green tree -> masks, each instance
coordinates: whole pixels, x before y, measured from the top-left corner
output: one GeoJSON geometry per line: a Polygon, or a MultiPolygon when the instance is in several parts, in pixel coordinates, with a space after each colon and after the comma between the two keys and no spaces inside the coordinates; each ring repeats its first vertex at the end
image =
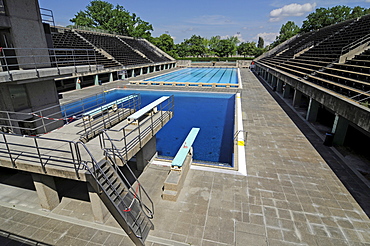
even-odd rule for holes
{"type": "Polygon", "coordinates": [[[302,32],[307,32],[315,30],[347,20],[354,18],[357,18],[370,13],[370,9],[365,9],[359,6],[352,8],[347,6],[340,5],[329,8],[317,8],[314,12],[309,14],[303,22],[301,29],[302,32]]]}
{"type": "Polygon", "coordinates": [[[257,47],[261,49],[265,48],[264,47],[264,40],[261,36],[260,38],[259,36],[258,43],[257,47]]]}
{"type": "Polygon", "coordinates": [[[255,56],[257,52],[256,42],[243,42],[237,47],[238,54],[245,56],[243,57],[250,56],[255,56]]]}
{"type": "Polygon", "coordinates": [[[228,57],[234,54],[236,54],[235,53],[237,49],[237,45],[239,42],[238,38],[234,36],[226,39],[221,39],[221,37],[219,36],[215,36],[210,38],[209,45],[210,51],[217,56],[222,57],[228,57]]]}
{"type": "Polygon", "coordinates": [[[124,35],[135,37],[150,38],[153,29],[152,25],[133,14],[124,9],[124,7],[119,5],[115,6],[107,2],[99,0],[93,0],[87,5],[86,10],[78,12],[70,21],[76,25],[102,29],[124,35]]]}
{"type": "Polygon", "coordinates": [[[203,56],[206,54],[207,48],[205,40],[206,39],[200,36],[194,35],[189,39],[185,39],[183,43],[184,43],[184,45],[188,46],[187,48],[189,55],[199,57],[199,56],[203,56]]]}
{"type": "Polygon", "coordinates": [[[279,36],[277,36],[275,41],[273,42],[272,46],[274,47],[282,43],[292,37],[299,33],[300,29],[293,21],[288,21],[287,23],[282,25],[281,30],[280,28],[279,36]]]}
{"type": "Polygon", "coordinates": [[[163,34],[158,37],[151,38],[149,41],[162,50],[168,54],[173,57],[174,57],[178,56],[176,54],[174,41],[172,37],[170,35],[166,34],[163,34]]]}

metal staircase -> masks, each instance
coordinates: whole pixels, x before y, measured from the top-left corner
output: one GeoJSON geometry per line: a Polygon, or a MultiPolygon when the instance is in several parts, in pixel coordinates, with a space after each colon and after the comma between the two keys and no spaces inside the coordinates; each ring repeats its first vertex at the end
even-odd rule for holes
{"type": "MultiPolygon", "coordinates": [[[[112,158],[108,157],[100,161],[88,169],[91,174],[90,178],[88,180],[110,212],[131,239],[136,245],[144,245],[150,230],[154,229],[154,226],[150,219],[153,218],[153,203],[136,178],[132,186],[126,177],[121,171],[112,158]],[[142,200],[144,194],[151,204],[151,208],[145,205],[142,200]]],[[[133,175],[131,169],[129,169],[132,175],[133,175]]]]}

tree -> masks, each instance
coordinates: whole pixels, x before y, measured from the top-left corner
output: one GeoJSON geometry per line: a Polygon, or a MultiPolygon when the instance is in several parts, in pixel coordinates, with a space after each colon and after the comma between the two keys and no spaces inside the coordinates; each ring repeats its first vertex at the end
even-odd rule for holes
{"type": "Polygon", "coordinates": [[[238,50],[237,48],[239,54],[245,56],[243,57],[250,56],[255,56],[257,52],[256,42],[243,42],[238,46],[238,50]]]}
{"type": "Polygon", "coordinates": [[[234,54],[236,54],[235,53],[237,49],[237,45],[239,42],[238,38],[235,36],[230,37],[226,39],[221,39],[221,37],[219,36],[215,36],[210,38],[209,45],[210,51],[214,54],[220,57],[228,57],[234,54]]]}
{"type": "Polygon", "coordinates": [[[272,46],[274,47],[282,43],[292,37],[299,33],[300,29],[293,21],[288,21],[287,23],[282,25],[281,30],[280,28],[279,36],[277,36],[275,41],[273,42],[272,46]]]}
{"type": "Polygon", "coordinates": [[[93,0],[87,6],[85,11],[79,11],[70,21],[76,25],[107,30],[122,35],[126,35],[136,37],[149,38],[153,29],[152,25],[145,21],[141,20],[141,18],[136,16],[136,14],[132,14],[119,5],[115,6],[107,2],[99,0],[93,0]]]}
{"type": "Polygon", "coordinates": [[[264,40],[261,36],[260,38],[259,36],[258,43],[257,47],[261,49],[265,48],[264,47],[264,40]]]}
{"type": "Polygon", "coordinates": [[[338,5],[330,8],[320,8],[316,9],[313,13],[309,14],[303,22],[301,30],[303,32],[307,32],[315,30],[347,20],[360,17],[366,14],[370,13],[370,9],[365,9],[358,6],[353,8],[346,6],[342,6],[338,5]]]}
{"type": "Polygon", "coordinates": [[[149,41],[162,50],[168,54],[174,57],[175,56],[176,58],[176,53],[174,49],[175,47],[174,41],[172,37],[170,35],[166,34],[163,34],[158,37],[152,38],[149,41]]]}
{"type": "Polygon", "coordinates": [[[200,36],[194,35],[189,39],[185,39],[183,43],[188,46],[187,48],[189,55],[199,57],[199,56],[203,56],[206,54],[207,48],[205,38],[204,38],[200,36]]]}

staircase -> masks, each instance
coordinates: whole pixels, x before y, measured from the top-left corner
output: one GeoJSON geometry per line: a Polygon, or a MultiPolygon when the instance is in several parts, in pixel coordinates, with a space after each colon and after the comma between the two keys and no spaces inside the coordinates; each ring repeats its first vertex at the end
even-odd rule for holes
{"type": "Polygon", "coordinates": [[[89,182],[95,190],[112,215],[125,231],[127,234],[136,245],[145,245],[145,241],[150,231],[155,228],[150,219],[153,217],[153,209],[149,209],[142,201],[142,190],[151,203],[151,201],[137,179],[133,184],[136,188],[133,187],[117,166],[112,159],[108,158],[102,160],[91,167],[93,168],[88,168],[91,174],[91,178],[89,178],[89,182]]]}

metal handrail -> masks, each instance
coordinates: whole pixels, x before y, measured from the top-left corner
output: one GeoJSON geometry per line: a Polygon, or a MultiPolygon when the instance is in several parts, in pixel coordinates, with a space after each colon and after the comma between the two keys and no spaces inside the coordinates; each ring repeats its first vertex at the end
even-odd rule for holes
{"type": "Polygon", "coordinates": [[[0,144],[4,144],[6,147],[6,151],[14,167],[16,167],[16,160],[21,156],[27,158],[26,162],[39,162],[44,173],[47,173],[46,166],[49,165],[73,167],[75,171],[77,178],[80,178],[79,174],[79,170],[81,170],[81,165],[83,161],[79,152],[76,148],[76,142],[67,140],[58,139],[41,137],[25,136],[0,132],[0,136],[1,134],[4,141],[0,141],[0,144]],[[63,144],[58,144],[58,148],[53,148],[53,143],[57,142],[63,144]],[[9,139],[14,137],[18,140],[13,141],[9,139]],[[17,155],[17,159],[13,157],[17,155]]]}
{"type": "MultiPolygon", "coordinates": [[[[111,127],[116,119],[120,121],[119,119],[123,120],[126,114],[127,113],[131,113],[132,111],[136,111],[140,106],[141,102],[141,98],[140,94],[134,94],[136,93],[129,95],[133,97],[126,101],[119,103],[116,104],[117,108],[116,113],[113,113],[108,110],[107,109],[107,113],[104,113],[102,109],[101,114],[102,117],[99,117],[100,121],[102,118],[102,122],[94,124],[92,124],[93,121],[89,119],[90,120],[83,120],[82,122],[83,126],[83,130],[78,133],[79,135],[81,132],[85,132],[81,136],[87,137],[92,133],[101,129],[105,129],[111,127]]],[[[104,106],[105,104],[92,108],[100,108],[104,106]]],[[[87,111],[89,110],[85,110],[85,112],[87,111]]],[[[83,117],[84,113],[82,113],[83,117]]]]}
{"type": "Polygon", "coordinates": [[[10,78],[12,79],[12,70],[17,70],[34,69],[38,75],[38,70],[53,67],[59,68],[65,66],[71,66],[75,67],[81,65],[86,65],[90,66],[90,70],[92,69],[91,66],[97,64],[96,53],[95,49],[67,49],[45,48],[4,48],[0,47],[0,60],[1,62],[0,67],[2,71],[7,71],[10,78]]]}
{"type": "Polygon", "coordinates": [[[341,55],[342,55],[349,52],[351,50],[369,41],[370,41],[370,34],[367,34],[367,35],[347,45],[343,47],[341,51],[341,55]]]}
{"type": "Polygon", "coordinates": [[[137,127],[132,129],[127,135],[125,129],[132,124],[125,125],[119,130],[110,129],[106,131],[111,132],[122,132],[122,138],[118,139],[112,139],[112,141],[123,142],[125,143],[123,147],[119,150],[123,156],[127,155],[130,150],[137,144],[141,144],[141,139],[146,136],[150,132],[152,132],[152,129],[160,124],[163,126],[163,121],[168,116],[173,115],[174,105],[174,97],[172,96],[159,105],[158,113],[162,113],[160,117],[154,121],[152,119],[156,114],[151,115],[151,116],[142,122],[139,123],[137,127]],[[127,142],[128,137],[136,131],[140,134],[133,138],[131,141],[127,142]],[[150,121],[152,122],[145,129],[141,129],[143,125],[150,121]],[[167,102],[164,106],[163,104],[167,102]]]}

